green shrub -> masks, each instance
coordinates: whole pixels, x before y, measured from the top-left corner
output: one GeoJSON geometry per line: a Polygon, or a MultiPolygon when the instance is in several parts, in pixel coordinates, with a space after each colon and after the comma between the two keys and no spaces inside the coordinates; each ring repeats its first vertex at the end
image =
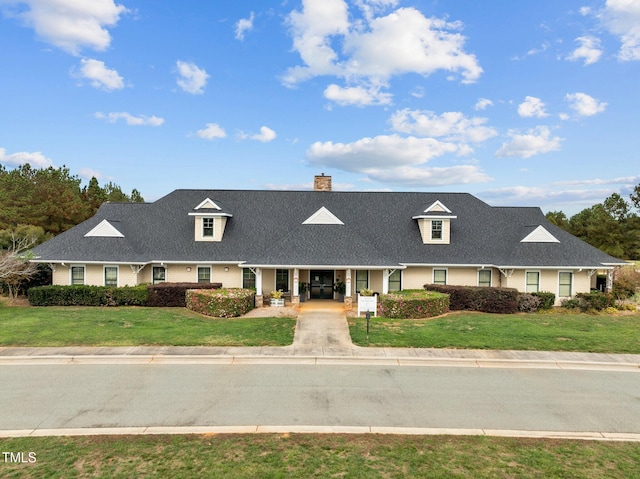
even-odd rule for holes
{"type": "Polygon", "coordinates": [[[576,294],[575,298],[569,299],[562,302],[563,307],[571,309],[579,309],[584,312],[587,311],[601,311],[607,308],[616,306],[614,298],[611,294],[606,294],[599,291],[592,291],[589,293],[580,293],[576,294]]]}
{"type": "Polygon", "coordinates": [[[149,293],[147,305],[155,307],[186,307],[186,291],[192,289],[217,289],[222,287],[222,283],[160,283],[153,285],[149,285],[148,288],[149,293]]]}
{"type": "Polygon", "coordinates": [[[540,308],[541,300],[539,297],[537,297],[530,293],[523,293],[518,295],[518,311],[521,312],[531,313],[536,312],[540,308]]]}
{"type": "Polygon", "coordinates": [[[427,284],[423,287],[428,290],[449,294],[450,296],[450,310],[466,310],[505,314],[512,314],[518,311],[518,290],[511,288],[483,287],[440,285],[427,284]]]}
{"type": "Polygon", "coordinates": [[[227,288],[212,290],[213,289],[204,290],[195,290],[191,289],[186,291],[186,307],[191,310],[209,316],[224,318],[237,317],[245,314],[254,308],[255,300],[255,290],[251,289],[227,288]]]}
{"type": "Polygon", "coordinates": [[[130,287],[128,286],[111,289],[108,294],[112,301],[118,306],[146,306],[148,301],[149,293],[147,285],[141,285],[130,287]]]}
{"type": "Polygon", "coordinates": [[[550,292],[540,291],[542,292],[538,292],[530,293],[535,297],[540,298],[540,304],[538,309],[552,309],[555,304],[556,297],[554,293],[550,292]]]}
{"type": "Polygon", "coordinates": [[[52,286],[41,286],[28,289],[28,299],[31,305],[36,306],[100,306],[108,304],[107,291],[112,288],[85,285],[63,286],[52,286]]]}
{"type": "Polygon", "coordinates": [[[616,299],[621,300],[632,298],[638,291],[640,287],[640,273],[632,266],[621,268],[617,273],[613,284],[612,291],[613,294],[616,299]]]}
{"type": "Polygon", "coordinates": [[[444,314],[449,311],[449,295],[435,292],[429,292],[421,290],[415,291],[407,291],[383,295],[380,296],[379,313],[381,316],[390,318],[413,319],[432,317],[444,314]]]}

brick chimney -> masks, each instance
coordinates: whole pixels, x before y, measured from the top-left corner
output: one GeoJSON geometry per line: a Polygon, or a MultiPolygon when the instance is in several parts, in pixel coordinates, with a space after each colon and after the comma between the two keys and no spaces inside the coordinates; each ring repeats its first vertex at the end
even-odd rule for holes
{"type": "Polygon", "coordinates": [[[331,180],[331,176],[326,176],[323,172],[319,177],[317,174],[314,178],[314,191],[332,191],[331,180]]]}

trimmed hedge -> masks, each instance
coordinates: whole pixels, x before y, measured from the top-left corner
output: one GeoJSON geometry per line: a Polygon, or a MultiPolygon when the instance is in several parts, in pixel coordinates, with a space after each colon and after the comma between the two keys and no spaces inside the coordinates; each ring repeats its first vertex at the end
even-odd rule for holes
{"type": "Polygon", "coordinates": [[[535,297],[540,298],[540,304],[538,309],[543,310],[548,310],[554,308],[556,298],[555,294],[551,292],[542,291],[538,292],[530,293],[535,297]]]}
{"type": "Polygon", "coordinates": [[[578,308],[583,311],[601,311],[607,308],[615,306],[615,300],[612,294],[606,294],[599,291],[593,291],[589,293],[578,293],[574,298],[562,301],[562,306],[566,308],[578,308]]]}
{"type": "Polygon", "coordinates": [[[430,291],[434,291],[450,295],[450,310],[467,310],[503,314],[512,314],[517,312],[519,303],[517,290],[512,288],[486,287],[443,285],[426,284],[424,288],[430,291]]]}
{"type": "Polygon", "coordinates": [[[78,285],[70,286],[57,286],[43,286],[30,288],[27,293],[30,304],[34,306],[113,306],[136,305],[141,306],[147,304],[148,293],[147,286],[125,287],[118,288],[113,287],[78,285]]]}
{"type": "Polygon", "coordinates": [[[237,317],[245,314],[254,308],[255,300],[255,290],[251,289],[227,288],[212,290],[195,290],[191,289],[186,291],[186,307],[191,310],[209,316],[224,318],[237,317]]]}
{"type": "Polygon", "coordinates": [[[193,289],[218,289],[222,287],[222,283],[160,283],[148,286],[149,294],[147,306],[158,307],[186,307],[186,291],[193,289]]]}
{"type": "Polygon", "coordinates": [[[442,315],[449,311],[449,295],[421,290],[416,290],[380,295],[379,316],[390,318],[411,319],[416,319],[425,318],[442,315]]]}
{"type": "Polygon", "coordinates": [[[540,309],[541,299],[533,294],[529,293],[522,293],[518,295],[518,312],[532,313],[537,311],[540,309]]]}

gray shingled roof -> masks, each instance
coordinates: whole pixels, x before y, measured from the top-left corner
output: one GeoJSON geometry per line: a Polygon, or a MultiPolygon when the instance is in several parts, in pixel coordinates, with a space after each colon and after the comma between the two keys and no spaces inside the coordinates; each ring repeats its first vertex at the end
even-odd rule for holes
{"type": "Polygon", "coordinates": [[[601,268],[605,264],[624,263],[602,252],[549,223],[539,208],[508,208],[492,207],[469,194],[455,193],[265,191],[221,190],[177,190],[153,203],[137,204],[108,203],[103,205],[94,217],[35,248],[34,252],[42,262],[99,262],[145,264],[153,261],[198,263],[221,262],[240,262],[252,265],[300,266],[304,265],[333,266],[394,267],[405,264],[473,265],[601,268]],[[437,200],[454,212],[457,218],[451,220],[451,245],[426,245],[422,242],[417,221],[411,217],[437,200]],[[230,213],[222,242],[198,242],[194,241],[195,217],[188,215],[207,197],[230,213]],[[87,238],[83,236],[105,218],[123,234],[124,238],[87,238]],[[304,221],[324,206],[345,225],[302,225],[304,221]],[[522,239],[541,224],[561,243],[521,243],[522,239]]]}

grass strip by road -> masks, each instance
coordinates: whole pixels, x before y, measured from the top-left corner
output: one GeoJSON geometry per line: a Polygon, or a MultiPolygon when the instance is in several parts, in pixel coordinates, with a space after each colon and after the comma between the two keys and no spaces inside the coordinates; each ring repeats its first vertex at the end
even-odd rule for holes
{"type": "Polygon", "coordinates": [[[283,346],[292,344],[296,320],[291,318],[236,318],[226,319],[206,317],[183,308],[114,307],[1,307],[0,312],[0,346],[54,347],[65,346],[127,346],[150,345],[199,346],[283,346]]]}
{"type": "Polygon", "coordinates": [[[601,314],[562,314],[556,313],[503,315],[483,313],[455,312],[441,317],[423,320],[376,318],[371,318],[369,340],[366,339],[366,320],[362,318],[349,318],[349,324],[352,341],[359,346],[432,348],[562,351],[640,354],[640,314],[605,315],[601,314]]]}
{"type": "Polygon", "coordinates": [[[26,452],[35,452],[35,463],[0,463],[0,475],[4,478],[128,478],[133,477],[156,478],[248,478],[313,478],[342,477],[371,479],[418,477],[441,478],[530,478],[553,477],[592,479],[604,477],[630,479],[640,477],[640,443],[475,437],[358,435],[327,435],[285,434],[280,435],[148,436],[57,437],[47,438],[23,438],[0,440],[2,451],[26,452]]]}

